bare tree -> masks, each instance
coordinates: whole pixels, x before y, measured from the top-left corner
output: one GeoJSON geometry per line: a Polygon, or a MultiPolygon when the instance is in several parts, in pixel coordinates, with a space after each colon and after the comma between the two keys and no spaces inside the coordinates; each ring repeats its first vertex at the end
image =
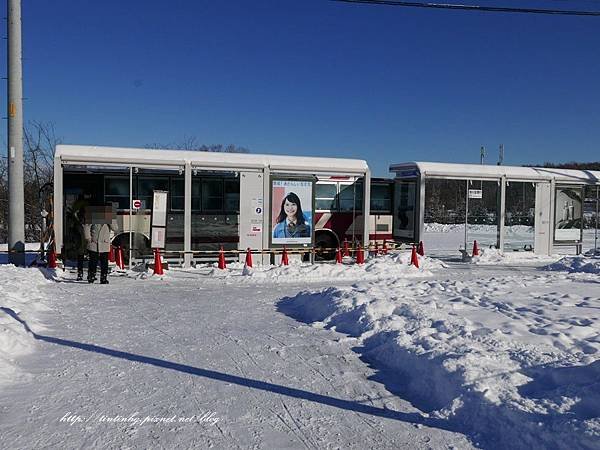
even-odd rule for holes
{"type": "Polygon", "coordinates": [[[235,153],[248,153],[251,151],[247,148],[233,145],[233,144],[226,145],[220,144],[200,144],[195,136],[188,137],[184,137],[182,141],[175,143],[170,143],[166,144],[162,143],[155,143],[144,146],[150,149],[165,149],[180,150],[195,151],[212,152],[235,153]]]}
{"type": "MultiPolygon", "coordinates": [[[[27,242],[34,242],[39,241],[41,228],[41,210],[47,206],[43,204],[42,188],[53,182],[53,159],[55,146],[61,142],[55,133],[54,124],[33,121],[28,123],[24,129],[24,177],[25,237],[27,242]]],[[[7,238],[8,210],[8,181],[7,160],[4,156],[0,161],[0,241],[5,243],[7,238]]]]}

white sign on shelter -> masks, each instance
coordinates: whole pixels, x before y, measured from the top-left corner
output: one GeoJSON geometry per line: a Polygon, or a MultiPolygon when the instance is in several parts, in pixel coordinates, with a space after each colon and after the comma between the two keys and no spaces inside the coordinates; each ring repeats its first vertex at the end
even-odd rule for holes
{"type": "Polygon", "coordinates": [[[166,226],[167,201],[168,191],[154,191],[153,194],[152,222],[152,226],[158,226],[162,227],[166,226]]]}
{"type": "Polygon", "coordinates": [[[468,197],[471,199],[482,199],[482,190],[480,189],[469,189],[468,193],[468,197]]]}

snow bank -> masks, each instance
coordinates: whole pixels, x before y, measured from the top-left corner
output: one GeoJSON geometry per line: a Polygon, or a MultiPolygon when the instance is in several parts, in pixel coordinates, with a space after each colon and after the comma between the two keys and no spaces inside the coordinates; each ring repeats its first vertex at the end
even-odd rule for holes
{"type": "Polygon", "coordinates": [[[523,251],[515,252],[504,252],[495,248],[484,248],[479,251],[479,256],[474,256],[470,258],[469,262],[473,264],[489,265],[510,264],[533,262],[533,263],[555,261],[560,257],[557,255],[538,255],[533,252],[527,252],[523,251]]]}
{"type": "Polygon", "coordinates": [[[219,270],[215,264],[199,266],[194,271],[211,277],[234,281],[238,283],[250,282],[255,283],[289,283],[343,280],[351,281],[378,280],[392,278],[412,278],[427,277],[432,275],[431,270],[446,268],[444,263],[435,259],[419,256],[419,268],[410,265],[411,253],[404,252],[398,254],[382,256],[367,259],[366,263],[362,265],[354,264],[349,258],[342,264],[325,263],[309,264],[292,263],[288,266],[258,265],[252,268],[245,267],[242,263],[229,263],[226,270],[219,270]]]}
{"type": "MultiPolygon", "coordinates": [[[[464,233],[464,224],[451,224],[429,223],[424,223],[424,232],[435,233],[453,233],[460,232],[464,233]]],[[[497,225],[477,224],[469,224],[468,229],[469,232],[480,233],[488,233],[495,234],[497,231],[497,225]]],[[[505,233],[510,234],[514,234],[533,233],[535,227],[524,225],[505,226],[505,233]]]]}
{"type": "Polygon", "coordinates": [[[543,269],[550,271],[565,271],[571,273],[581,273],[600,274],[600,256],[592,257],[577,256],[573,257],[565,257],[553,264],[548,265],[543,269]]]}
{"type": "Polygon", "coordinates": [[[36,269],[17,268],[11,265],[0,265],[0,384],[12,381],[19,372],[17,358],[33,351],[35,339],[20,320],[25,321],[28,327],[36,333],[44,330],[36,318],[37,313],[49,309],[40,302],[44,297],[41,292],[40,287],[49,282],[40,270],[36,269]]]}
{"type": "Polygon", "coordinates": [[[600,435],[600,299],[570,294],[544,293],[542,288],[552,281],[551,276],[540,275],[526,281],[537,293],[520,295],[525,280],[520,276],[465,282],[416,281],[399,280],[384,284],[362,283],[352,287],[332,288],[317,292],[304,292],[294,297],[284,299],[278,304],[281,311],[301,321],[327,327],[355,337],[364,359],[382,371],[379,377],[391,391],[412,402],[434,426],[441,420],[450,428],[470,434],[477,443],[498,448],[598,448],[600,435]]]}

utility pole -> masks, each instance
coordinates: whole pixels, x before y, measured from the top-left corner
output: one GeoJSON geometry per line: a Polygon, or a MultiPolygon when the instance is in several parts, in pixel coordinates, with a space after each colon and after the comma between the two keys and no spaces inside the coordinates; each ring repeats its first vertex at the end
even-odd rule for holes
{"type": "Polygon", "coordinates": [[[21,20],[21,0],[8,0],[7,4],[8,8],[8,46],[7,50],[8,62],[8,150],[9,212],[8,235],[9,262],[21,266],[25,265],[24,192],[23,167],[23,152],[22,69],[21,20]]]}

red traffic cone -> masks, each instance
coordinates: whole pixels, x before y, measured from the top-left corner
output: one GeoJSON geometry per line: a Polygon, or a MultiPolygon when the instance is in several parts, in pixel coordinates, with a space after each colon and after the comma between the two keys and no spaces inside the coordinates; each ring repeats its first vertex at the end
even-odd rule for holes
{"type": "Polygon", "coordinates": [[[416,266],[414,267],[419,268],[419,263],[416,248],[414,244],[412,248],[411,260],[410,264],[416,266]]]}
{"type": "Polygon", "coordinates": [[[57,267],[57,262],[56,253],[53,244],[47,256],[47,268],[50,269],[56,269],[57,267]]]}
{"type": "Polygon", "coordinates": [[[226,269],[226,263],[224,253],[223,246],[220,247],[218,262],[218,268],[222,270],[226,269]]]}
{"type": "Polygon", "coordinates": [[[479,252],[478,245],[476,240],[474,240],[473,250],[472,255],[475,256],[479,256],[479,252]]]}
{"type": "Polygon", "coordinates": [[[424,250],[424,246],[423,241],[420,241],[418,246],[417,253],[422,256],[424,256],[425,255],[424,250]]]}
{"type": "Polygon", "coordinates": [[[109,246],[109,251],[108,260],[109,262],[114,263],[115,261],[115,256],[113,244],[109,246]]]}
{"type": "Polygon", "coordinates": [[[336,253],[336,264],[342,264],[342,254],[340,249],[338,246],[336,253]]]}
{"type": "Polygon", "coordinates": [[[281,259],[281,264],[285,266],[289,266],[289,262],[287,250],[285,246],[283,247],[283,251],[281,259]]]}
{"type": "Polygon", "coordinates": [[[345,257],[346,257],[350,256],[349,249],[348,241],[346,238],[344,241],[343,248],[343,252],[342,256],[345,257]]]}
{"type": "Polygon", "coordinates": [[[383,243],[382,250],[382,254],[387,255],[388,253],[388,249],[386,240],[384,240],[383,243]]]}
{"type": "Polygon", "coordinates": [[[118,246],[117,249],[116,260],[116,264],[119,269],[124,269],[125,265],[124,263],[123,250],[121,246],[118,246]]]}
{"type": "Polygon", "coordinates": [[[154,275],[164,275],[164,273],[162,265],[162,260],[161,258],[159,249],[158,248],[154,250],[154,275]]]}
{"type": "Polygon", "coordinates": [[[365,263],[364,254],[363,250],[359,242],[358,246],[356,258],[356,263],[359,264],[363,264],[365,263]]]}
{"type": "Polygon", "coordinates": [[[252,268],[253,266],[252,255],[251,250],[248,246],[247,250],[245,262],[245,266],[252,268]]]}

